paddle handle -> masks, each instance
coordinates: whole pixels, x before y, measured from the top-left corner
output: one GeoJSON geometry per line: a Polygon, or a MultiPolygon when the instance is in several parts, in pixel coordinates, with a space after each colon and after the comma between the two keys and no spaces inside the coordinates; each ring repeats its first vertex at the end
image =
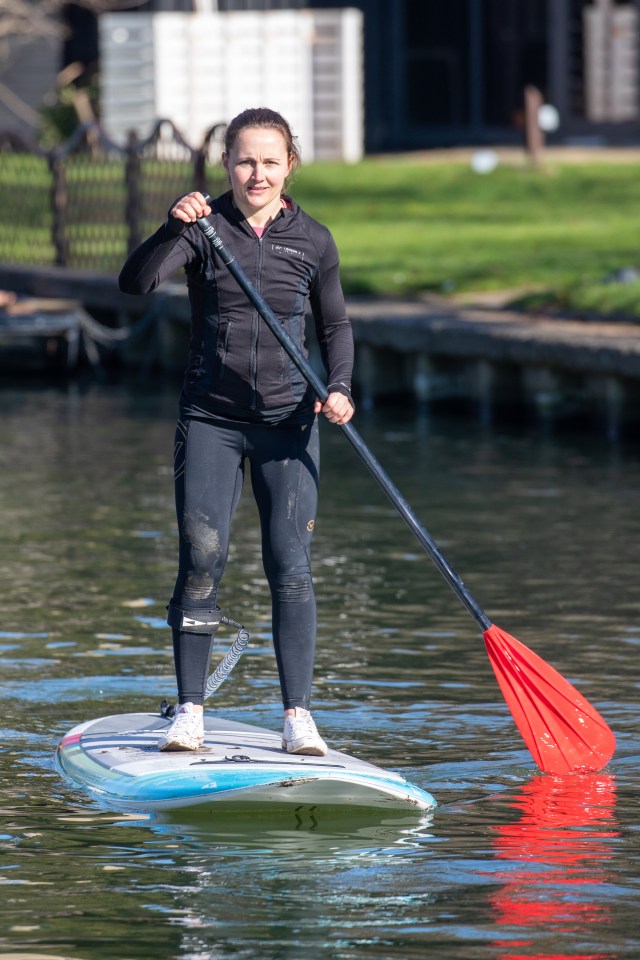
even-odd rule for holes
{"type": "MultiPolygon", "coordinates": [[[[484,632],[493,625],[475,600],[460,577],[447,560],[398,489],[350,422],[340,426],[362,461],[405,521],[448,584],[484,632]]],[[[251,302],[305,379],[313,389],[320,400],[324,403],[329,395],[326,385],[320,379],[294,341],[223,242],[210,222],[205,218],[199,218],[196,223],[251,302]]]]}

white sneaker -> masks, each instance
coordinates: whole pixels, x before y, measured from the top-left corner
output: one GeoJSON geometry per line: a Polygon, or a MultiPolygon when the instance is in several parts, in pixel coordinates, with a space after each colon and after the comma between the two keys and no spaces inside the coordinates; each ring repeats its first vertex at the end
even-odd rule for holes
{"type": "Polygon", "coordinates": [[[195,712],[193,703],[188,702],[179,706],[170,727],[164,732],[159,741],[158,747],[160,751],[180,751],[197,750],[203,745],[204,737],[203,715],[199,712],[195,712]]]}
{"type": "Polygon", "coordinates": [[[320,736],[310,713],[302,708],[296,707],[294,715],[286,715],[282,740],[282,748],[289,753],[316,756],[325,756],[328,751],[327,746],[320,736]]]}

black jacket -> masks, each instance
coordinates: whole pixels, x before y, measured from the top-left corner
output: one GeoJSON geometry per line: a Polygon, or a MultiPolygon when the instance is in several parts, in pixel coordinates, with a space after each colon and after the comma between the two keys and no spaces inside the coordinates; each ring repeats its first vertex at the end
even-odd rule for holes
{"type": "MultiPolygon", "coordinates": [[[[147,294],[184,266],[191,308],[191,331],[188,360],[183,387],[183,407],[193,413],[253,421],[309,420],[315,396],[221,260],[213,254],[208,241],[197,228],[170,216],[163,226],[129,256],[119,276],[120,290],[133,294],[147,294]]],[[[305,355],[305,316],[310,305],[329,387],[349,395],[353,362],[353,340],[339,277],[339,260],[336,246],[329,230],[306,214],[293,200],[269,223],[260,239],[232,202],[230,192],[213,201],[211,219],[218,234],[305,355]]]]}

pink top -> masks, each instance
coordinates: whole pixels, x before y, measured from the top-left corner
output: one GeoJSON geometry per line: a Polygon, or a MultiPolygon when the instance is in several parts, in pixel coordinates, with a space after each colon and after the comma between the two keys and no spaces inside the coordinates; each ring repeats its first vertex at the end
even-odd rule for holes
{"type": "MultiPolygon", "coordinates": [[[[253,226],[252,224],[252,229],[258,237],[261,237],[266,229],[266,225],[261,227],[253,226]]],[[[283,197],[281,201],[282,206],[288,209],[292,209],[292,204],[288,199],[283,197]]]]}

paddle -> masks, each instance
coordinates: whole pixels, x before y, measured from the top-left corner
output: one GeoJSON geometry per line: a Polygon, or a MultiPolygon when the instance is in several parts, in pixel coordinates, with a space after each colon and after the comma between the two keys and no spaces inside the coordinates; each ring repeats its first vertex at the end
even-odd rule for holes
{"type": "MultiPolygon", "coordinates": [[[[542,771],[557,775],[602,769],[615,751],[615,739],[612,732],[597,711],[556,671],[520,642],[492,624],[403,497],[350,422],[340,427],[359,456],[412,531],[443,577],[482,630],[488,655],[504,697],[523,738],[535,761],[542,771]]],[[[295,365],[324,404],[328,396],[327,389],[290,336],[205,217],[195,222],[295,365]]]]}

